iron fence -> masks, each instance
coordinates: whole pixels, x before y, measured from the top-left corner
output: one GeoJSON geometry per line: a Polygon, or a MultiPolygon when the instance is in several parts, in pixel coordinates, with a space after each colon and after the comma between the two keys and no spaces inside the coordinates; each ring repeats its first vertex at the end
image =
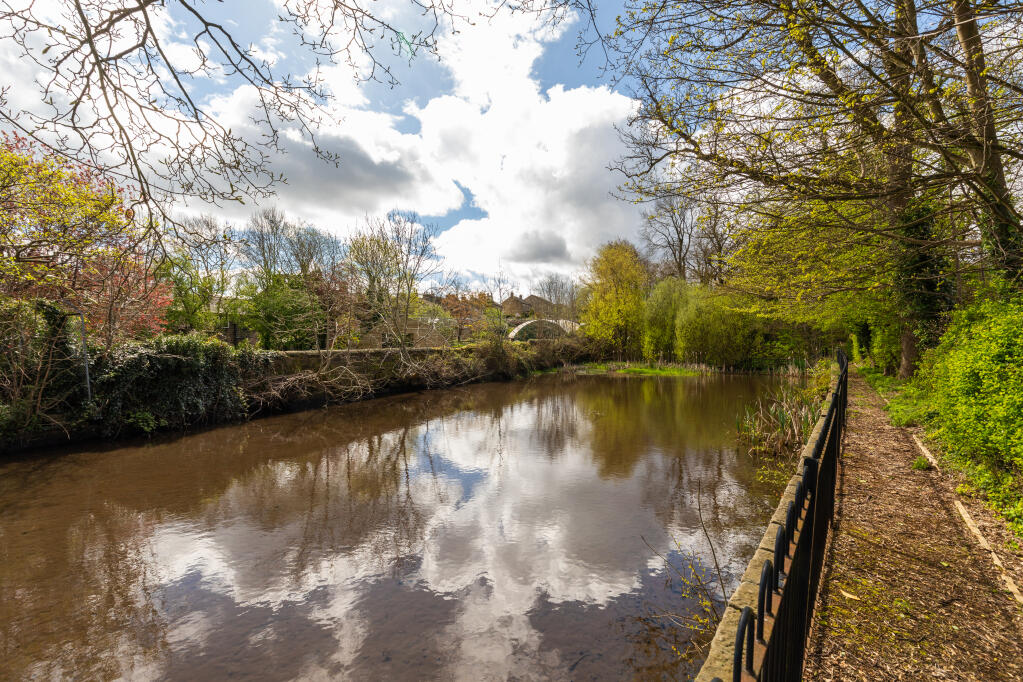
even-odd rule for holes
{"type": "Polygon", "coordinates": [[[756,611],[747,606],[742,610],[735,638],[732,682],[791,680],[801,680],[807,638],[820,581],[828,535],[834,519],[836,471],[846,424],[848,364],[845,354],[838,350],[839,377],[830,401],[823,425],[815,441],[811,456],[803,458],[801,478],[796,487],[795,498],[788,506],[784,527],[779,527],[775,540],[773,560],[765,560],[761,573],[756,611]]]}

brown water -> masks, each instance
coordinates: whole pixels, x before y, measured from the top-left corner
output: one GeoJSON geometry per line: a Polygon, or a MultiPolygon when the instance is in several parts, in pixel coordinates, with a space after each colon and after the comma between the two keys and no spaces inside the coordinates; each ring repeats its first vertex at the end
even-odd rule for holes
{"type": "Polygon", "coordinates": [[[751,556],[780,491],[754,481],[753,465],[734,449],[735,415],[768,385],[765,379],[746,377],[655,378],[557,377],[400,396],[285,416],[132,446],[84,448],[0,465],[0,675],[5,678],[146,679],[602,679],[686,677],[693,669],[670,648],[684,650],[688,635],[663,616],[691,614],[695,606],[664,560],[686,573],[685,553],[694,550],[703,566],[713,566],[695,500],[700,489],[703,516],[730,588],[751,556]]]}

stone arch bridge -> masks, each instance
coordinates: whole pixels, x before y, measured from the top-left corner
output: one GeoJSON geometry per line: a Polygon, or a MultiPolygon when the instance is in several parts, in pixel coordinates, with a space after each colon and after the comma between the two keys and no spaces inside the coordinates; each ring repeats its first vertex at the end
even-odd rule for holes
{"type": "Polygon", "coordinates": [[[509,333],[509,339],[520,340],[526,340],[538,338],[554,338],[568,335],[579,328],[580,324],[570,320],[537,318],[528,320],[514,327],[509,333]]]}

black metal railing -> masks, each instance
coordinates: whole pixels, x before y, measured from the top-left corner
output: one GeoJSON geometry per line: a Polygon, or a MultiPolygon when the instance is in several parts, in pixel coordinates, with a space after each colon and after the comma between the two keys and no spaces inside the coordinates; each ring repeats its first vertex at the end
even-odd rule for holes
{"type": "Polygon", "coordinates": [[[814,443],[811,457],[803,457],[801,477],[795,492],[795,499],[789,503],[784,526],[778,529],[775,541],[773,560],[765,560],[761,573],[756,611],[747,606],[742,610],[736,634],[733,664],[733,682],[749,681],[801,680],[806,642],[819,586],[828,534],[834,519],[835,489],[837,469],[846,422],[848,361],[841,349],[837,354],[839,377],[831,398],[823,425],[814,443]]]}

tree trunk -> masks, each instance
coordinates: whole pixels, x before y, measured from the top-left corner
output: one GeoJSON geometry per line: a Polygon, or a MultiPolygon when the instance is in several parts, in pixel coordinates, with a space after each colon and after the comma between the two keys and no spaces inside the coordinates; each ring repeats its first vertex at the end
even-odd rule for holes
{"type": "Polygon", "coordinates": [[[966,92],[969,97],[972,128],[966,147],[979,182],[979,192],[986,206],[990,222],[985,234],[988,248],[994,258],[1010,277],[1017,277],[1023,269],[1023,235],[1021,235],[1020,216],[1012,201],[999,148],[995,117],[988,89],[985,54],[974,9],[969,0],[952,0],[958,42],[963,54],[966,92]]]}
{"type": "Polygon", "coordinates": [[[898,373],[898,378],[903,379],[907,379],[911,377],[915,371],[919,360],[919,352],[917,339],[913,329],[909,324],[905,324],[901,336],[901,352],[900,365],[898,373]]]}

